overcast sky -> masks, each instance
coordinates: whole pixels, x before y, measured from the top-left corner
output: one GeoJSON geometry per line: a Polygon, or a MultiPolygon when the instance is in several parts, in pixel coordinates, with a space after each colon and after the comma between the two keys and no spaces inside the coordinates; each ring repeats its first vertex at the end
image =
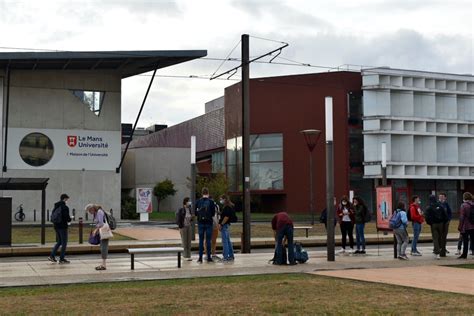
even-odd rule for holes
{"type": "MultiPolygon", "coordinates": [[[[298,62],[327,67],[334,67],[346,64],[370,66],[382,66],[454,73],[474,73],[474,23],[473,0],[444,0],[422,1],[400,0],[313,0],[207,1],[203,0],[169,1],[118,0],[64,1],[0,1],[0,51],[13,51],[7,48],[27,48],[61,50],[171,50],[206,49],[210,58],[225,58],[244,33],[250,34],[251,57],[278,47],[279,43],[253,38],[257,37],[290,43],[280,56],[298,62]]],[[[204,113],[204,103],[223,95],[223,89],[238,81],[170,78],[158,77],[155,81],[138,126],[146,126],[156,123],[172,125],[204,113]]],[[[147,87],[150,76],[138,76],[122,81],[122,122],[133,122],[147,87]]],[[[196,60],[177,66],[158,70],[159,75],[210,76],[221,62],[209,60],[196,60]]],[[[251,68],[251,77],[267,76],[327,71],[323,68],[253,64],[251,68]]],[[[237,64],[227,61],[220,69],[225,71],[237,64]]],[[[240,58],[240,46],[230,57],[240,58]]],[[[279,62],[288,62],[282,59],[274,59],[279,62]]]]}

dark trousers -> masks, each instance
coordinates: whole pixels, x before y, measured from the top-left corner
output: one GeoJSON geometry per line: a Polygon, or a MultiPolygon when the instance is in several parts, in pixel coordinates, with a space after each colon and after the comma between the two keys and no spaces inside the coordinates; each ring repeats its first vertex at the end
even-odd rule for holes
{"type": "Polygon", "coordinates": [[[55,228],[56,236],[56,243],[52,249],[51,255],[49,256],[53,257],[57,254],[56,253],[61,245],[60,260],[63,260],[65,257],[68,239],[68,229],[66,228],[55,228]]]}
{"type": "Polygon", "coordinates": [[[198,223],[199,245],[199,259],[202,260],[204,249],[204,238],[206,241],[206,248],[207,256],[208,260],[211,260],[211,244],[213,229],[213,225],[211,222],[210,224],[198,223]]]}
{"type": "Polygon", "coordinates": [[[446,235],[445,231],[446,227],[445,223],[433,223],[431,226],[431,231],[433,240],[434,248],[434,254],[438,254],[442,257],[446,257],[446,235]]]}
{"type": "Polygon", "coordinates": [[[346,242],[347,234],[349,237],[349,242],[350,248],[353,248],[354,246],[353,230],[353,226],[352,222],[346,222],[342,221],[340,224],[340,226],[342,237],[342,248],[345,249],[347,241],[346,242]]]}
{"type": "Polygon", "coordinates": [[[294,264],[295,262],[294,250],[293,239],[293,225],[286,225],[277,232],[276,237],[277,246],[276,244],[276,250],[274,264],[286,264],[286,256],[282,255],[287,252],[284,247],[283,242],[284,237],[286,237],[288,244],[288,260],[290,264],[294,264]],[[283,261],[284,256],[285,260],[283,261]]]}
{"type": "Polygon", "coordinates": [[[474,229],[472,230],[468,230],[464,233],[461,234],[463,239],[463,248],[462,257],[463,257],[467,258],[468,252],[469,240],[469,238],[471,242],[471,246],[473,245],[474,237],[474,229]]]}

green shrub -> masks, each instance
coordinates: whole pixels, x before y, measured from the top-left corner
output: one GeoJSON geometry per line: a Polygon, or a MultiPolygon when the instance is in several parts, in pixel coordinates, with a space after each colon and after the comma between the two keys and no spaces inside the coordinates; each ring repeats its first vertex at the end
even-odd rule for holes
{"type": "Polygon", "coordinates": [[[172,181],[168,179],[163,180],[165,181],[158,182],[155,186],[153,190],[153,194],[157,197],[158,204],[157,202],[157,210],[159,211],[160,202],[169,196],[174,196],[177,191],[177,190],[174,189],[174,185],[172,181]]]}
{"type": "Polygon", "coordinates": [[[138,219],[139,215],[136,211],[136,199],[127,195],[122,195],[121,200],[121,218],[124,219],[138,219]]]}

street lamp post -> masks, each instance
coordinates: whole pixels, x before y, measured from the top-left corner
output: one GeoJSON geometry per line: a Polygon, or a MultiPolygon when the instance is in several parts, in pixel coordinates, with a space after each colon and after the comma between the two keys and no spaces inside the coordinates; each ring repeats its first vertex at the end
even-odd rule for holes
{"type": "Polygon", "coordinates": [[[311,225],[314,225],[315,221],[314,207],[313,188],[313,171],[312,152],[315,147],[320,136],[321,132],[320,130],[312,129],[306,129],[299,132],[303,134],[303,135],[309,151],[310,173],[309,171],[310,177],[310,205],[311,221],[311,225]]]}
{"type": "MultiPolygon", "coordinates": [[[[191,193],[190,191],[191,205],[192,209],[190,213],[194,215],[195,211],[196,195],[196,136],[192,135],[194,136],[191,136],[191,193]]],[[[191,229],[192,227],[192,233],[191,231],[192,236],[191,240],[195,240],[195,221],[193,218],[191,229]]]]}
{"type": "Polygon", "coordinates": [[[335,211],[334,206],[334,170],[333,159],[334,159],[333,148],[333,98],[328,95],[325,99],[325,122],[326,144],[326,189],[327,225],[327,261],[335,261],[335,238],[334,215],[335,211]]]}

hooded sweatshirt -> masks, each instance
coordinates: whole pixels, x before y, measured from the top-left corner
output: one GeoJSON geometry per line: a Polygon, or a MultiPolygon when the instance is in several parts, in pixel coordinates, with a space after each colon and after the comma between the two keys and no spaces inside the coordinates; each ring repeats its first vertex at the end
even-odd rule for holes
{"type": "MultiPolygon", "coordinates": [[[[472,224],[469,220],[469,215],[471,208],[471,207],[474,203],[473,201],[464,201],[462,205],[461,205],[459,221],[458,229],[460,233],[465,233],[470,230],[474,230],[474,224],[472,224]]],[[[473,242],[472,240],[471,243],[473,242]]]]}

